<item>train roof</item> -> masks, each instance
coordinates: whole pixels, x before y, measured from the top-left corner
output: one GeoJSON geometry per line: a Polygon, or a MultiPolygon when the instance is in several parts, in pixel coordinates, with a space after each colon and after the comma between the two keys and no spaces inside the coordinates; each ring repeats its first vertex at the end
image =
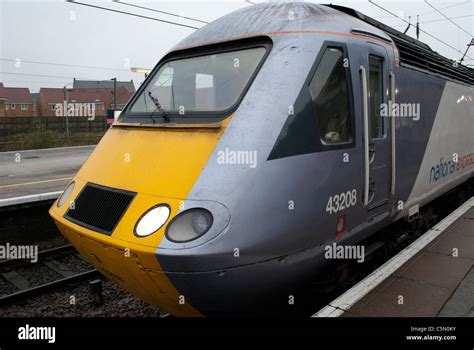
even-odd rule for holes
{"type": "Polygon", "coordinates": [[[237,10],[217,19],[195,31],[179,43],[174,49],[179,49],[241,38],[263,35],[271,36],[276,40],[275,34],[280,34],[305,31],[326,31],[350,34],[352,29],[356,27],[372,33],[388,42],[393,42],[388,35],[373,26],[343,12],[328,6],[302,2],[275,2],[273,3],[262,3],[237,10]]]}
{"type": "Polygon", "coordinates": [[[447,58],[432,50],[428,45],[405,34],[380,22],[353,9],[336,5],[324,5],[345,13],[351,16],[359,19],[385,32],[393,41],[399,50],[400,56],[400,61],[401,65],[418,68],[433,73],[469,84],[474,84],[474,69],[468,67],[453,60],[447,58]]]}
{"type": "Polygon", "coordinates": [[[401,66],[418,69],[429,73],[472,85],[474,81],[474,70],[447,58],[434,51],[426,44],[400,32],[353,9],[336,5],[320,5],[312,3],[298,2],[280,2],[276,3],[262,3],[240,9],[224,16],[208,24],[191,34],[177,45],[173,50],[175,50],[235,39],[260,35],[269,35],[294,31],[303,31],[320,30],[351,34],[368,35],[395,45],[399,50],[401,66]],[[293,16],[293,20],[289,20],[289,16],[293,16]]]}

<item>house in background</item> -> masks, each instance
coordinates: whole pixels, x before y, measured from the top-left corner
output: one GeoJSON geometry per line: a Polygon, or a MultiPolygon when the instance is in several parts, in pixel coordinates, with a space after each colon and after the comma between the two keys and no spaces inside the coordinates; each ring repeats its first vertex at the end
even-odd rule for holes
{"type": "Polygon", "coordinates": [[[31,93],[31,95],[33,102],[33,109],[35,114],[34,114],[35,116],[38,115],[37,110],[37,102],[39,93],[31,93]]]}
{"type": "Polygon", "coordinates": [[[9,117],[28,117],[35,116],[34,106],[32,97],[30,92],[28,88],[21,88],[5,87],[2,85],[3,94],[5,95],[4,110],[4,116],[9,117]]]}
{"type": "MultiPolygon", "coordinates": [[[[118,110],[123,110],[123,109],[133,95],[135,91],[131,91],[122,86],[118,87],[117,85],[117,99],[116,101],[117,105],[115,109],[118,110]]],[[[113,89],[111,89],[112,98],[108,106],[108,109],[113,109],[114,105],[113,89]]]]}
{"type": "MultiPolygon", "coordinates": [[[[113,88],[79,88],[77,89],[73,88],[68,90],[68,103],[72,104],[79,103],[95,104],[95,116],[107,116],[107,111],[113,104],[114,99],[113,92],[113,88]]],[[[45,117],[52,116],[56,116],[56,109],[58,104],[64,104],[64,90],[60,88],[41,88],[37,98],[38,114],[45,117]]],[[[133,94],[124,87],[122,86],[117,88],[117,107],[124,106],[133,94]]]]}
{"type": "Polygon", "coordinates": [[[5,89],[2,83],[0,83],[0,117],[4,117],[5,115],[6,95],[5,89]]]}

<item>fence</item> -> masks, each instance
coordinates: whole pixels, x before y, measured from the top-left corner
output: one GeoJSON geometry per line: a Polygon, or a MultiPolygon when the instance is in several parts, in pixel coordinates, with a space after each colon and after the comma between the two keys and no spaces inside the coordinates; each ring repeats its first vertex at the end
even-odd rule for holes
{"type": "MultiPolygon", "coordinates": [[[[62,117],[0,117],[0,134],[5,135],[17,133],[38,128],[43,128],[49,130],[62,131],[66,132],[66,118],[62,117]]],[[[103,116],[97,117],[93,120],[90,120],[86,117],[72,117],[68,118],[69,128],[70,132],[95,132],[106,131],[108,127],[107,122],[107,118],[103,116]]]]}

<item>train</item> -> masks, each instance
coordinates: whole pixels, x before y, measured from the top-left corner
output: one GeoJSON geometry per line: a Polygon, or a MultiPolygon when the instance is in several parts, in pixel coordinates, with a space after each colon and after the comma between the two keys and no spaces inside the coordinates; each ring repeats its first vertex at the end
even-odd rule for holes
{"type": "Polygon", "coordinates": [[[81,255],[106,277],[149,304],[178,317],[252,315],[269,311],[269,299],[291,305],[292,289],[328,266],[327,248],[357,246],[391,223],[417,217],[422,207],[456,187],[472,179],[474,174],[474,69],[436,53],[428,45],[383,24],[348,7],[299,3],[262,3],[232,12],[196,30],[163,56],[49,211],[63,235],[74,245],[81,255]]]}

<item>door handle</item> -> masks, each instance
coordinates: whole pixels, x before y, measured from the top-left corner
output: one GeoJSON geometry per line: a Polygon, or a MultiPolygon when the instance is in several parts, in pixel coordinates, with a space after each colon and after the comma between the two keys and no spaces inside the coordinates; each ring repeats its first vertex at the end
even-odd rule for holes
{"type": "Polygon", "coordinates": [[[369,163],[370,165],[373,161],[375,157],[376,150],[375,149],[375,145],[374,143],[370,143],[369,146],[369,163]]]}
{"type": "Polygon", "coordinates": [[[373,199],[376,191],[376,187],[375,183],[372,179],[372,177],[370,177],[369,188],[368,203],[372,202],[373,199]]]}

